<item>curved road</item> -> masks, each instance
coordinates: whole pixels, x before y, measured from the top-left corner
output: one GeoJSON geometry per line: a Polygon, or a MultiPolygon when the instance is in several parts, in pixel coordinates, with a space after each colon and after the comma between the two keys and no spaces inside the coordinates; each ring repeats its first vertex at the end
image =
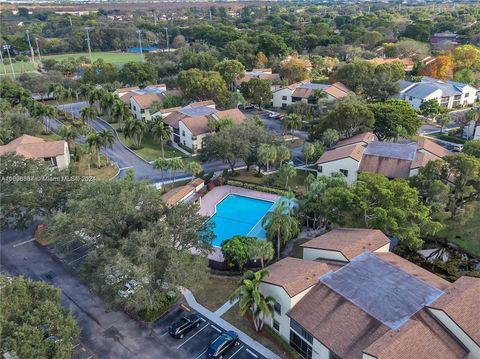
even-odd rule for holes
{"type": "MultiPolygon", "coordinates": [[[[116,141],[111,148],[107,148],[101,151],[111,160],[117,164],[120,169],[119,177],[124,177],[128,169],[133,169],[135,172],[135,178],[141,180],[147,180],[151,182],[158,183],[162,183],[161,172],[153,168],[151,164],[141,158],[123,144],[118,137],[117,133],[113,130],[111,126],[103,120],[97,117],[96,119],[90,122],[90,126],[96,131],[108,130],[115,134],[116,141]]],[[[202,167],[206,173],[221,171],[230,167],[221,161],[210,161],[202,163],[202,167]]],[[[59,108],[67,112],[73,112],[75,117],[79,117],[81,109],[89,104],[86,102],[80,102],[59,106],[59,108]]],[[[192,176],[181,170],[175,172],[175,181],[189,178],[192,176]]],[[[54,132],[62,122],[55,119],[51,119],[48,127],[54,132]]],[[[164,174],[164,182],[168,182],[172,180],[174,176],[169,172],[164,174]]],[[[76,142],[85,143],[85,138],[79,137],[76,142]]],[[[238,165],[243,167],[243,162],[239,161],[238,165]]]]}

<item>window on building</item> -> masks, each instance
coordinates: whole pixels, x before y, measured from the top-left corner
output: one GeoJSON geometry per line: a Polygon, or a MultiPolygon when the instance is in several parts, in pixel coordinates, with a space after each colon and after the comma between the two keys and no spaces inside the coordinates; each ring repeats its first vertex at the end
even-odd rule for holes
{"type": "Polygon", "coordinates": [[[275,320],[273,320],[273,328],[277,331],[281,330],[280,329],[280,325],[279,322],[278,322],[275,320]]]}
{"type": "Polygon", "coordinates": [[[313,336],[308,332],[301,326],[295,321],[292,319],[291,318],[290,325],[292,330],[293,330],[298,334],[302,336],[308,343],[312,344],[313,342],[313,336]]]}
{"type": "Polygon", "coordinates": [[[281,315],[281,305],[279,303],[275,303],[274,305],[274,309],[277,314],[281,315]]]}
{"type": "Polygon", "coordinates": [[[449,97],[442,97],[440,103],[440,105],[444,107],[448,107],[449,99],[449,97]]]}
{"type": "Polygon", "coordinates": [[[197,138],[197,136],[191,136],[192,141],[195,141],[197,138]]]}
{"type": "Polygon", "coordinates": [[[323,166],[318,166],[318,172],[321,173],[323,172],[323,166]]]}
{"type": "Polygon", "coordinates": [[[411,97],[410,95],[408,98],[409,101],[412,101],[413,99],[412,95],[411,97]]]}
{"type": "Polygon", "coordinates": [[[469,97],[469,93],[468,92],[464,94],[464,97],[467,98],[469,97]]]}
{"type": "Polygon", "coordinates": [[[145,112],[145,110],[143,109],[141,109],[141,113],[144,114],[145,112]]]}
{"type": "Polygon", "coordinates": [[[286,103],[282,103],[282,107],[283,109],[287,108],[287,104],[286,103]]]}
{"type": "Polygon", "coordinates": [[[287,96],[282,96],[282,100],[287,100],[287,96]]]}
{"type": "Polygon", "coordinates": [[[183,130],[182,132],[182,136],[185,136],[185,131],[183,130]]]}
{"type": "Polygon", "coordinates": [[[290,345],[305,359],[311,359],[312,357],[312,346],[310,345],[304,340],[296,333],[292,330],[290,332],[290,345]]]}
{"type": "Polygon", "coordinates": [[[348,170],[342,169],[340,169],[339,172],[341,173],[346,177],[348,177],[348,170]]]}

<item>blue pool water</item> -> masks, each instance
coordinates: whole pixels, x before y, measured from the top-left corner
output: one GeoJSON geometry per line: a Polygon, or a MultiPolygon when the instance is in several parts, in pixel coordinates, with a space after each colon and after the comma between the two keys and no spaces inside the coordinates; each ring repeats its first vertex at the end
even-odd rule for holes
{"type": "Polygon", "coordinates": [[[252,230],[251,237],[265,238],[266,234],[261,225],[261,220],[268,211],[274,206],[274,202],[267,201],[233,194],[228,194],[216,207],[216,213],[208,220],[215,224],[213,231],[216,237],[212,244],[215,246],[220,247],[223,241],[237,235],[248,235],[252,230]]]}

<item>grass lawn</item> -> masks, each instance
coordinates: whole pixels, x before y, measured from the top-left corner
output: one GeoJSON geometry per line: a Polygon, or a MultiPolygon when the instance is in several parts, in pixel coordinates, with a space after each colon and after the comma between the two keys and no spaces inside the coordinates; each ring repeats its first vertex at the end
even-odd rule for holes
{"type": "Polygon", "coordinates": [[[475,202],[470,204],[466,214],[460,219],[457,218],[444,221],[446,227],[437,234],[438,237],[442,237],[458,245],[467,251],[475,255],[480,256],[480,232],[479,228],[480,220],[480,201],[475,202]]]}
{"type": "MultiPolygon", "coordinates": [[[[31,62],[26,61],[22,61],[20,62],[14,62],[13,64],[13,68],[16,75],[17,76],[23,73],[30,72],[35,72],[36,70],[34,64],[31,62]]],[[[10,77],[12,73],[11,67],[9,61],[6,65],[5,63],[0,65],[0,75],[5,76],[5,69],[6,71],[8,76],[10,77]]]]}
{"type": "Polygon", "coordinates": [[[237,287],[239,279],[236,277],[226,277],[208,276],[198,285],[198,289],[193,289],[193,294],[198,302],[210,310],[214,311],[221,307],[226,301],[227,303],[229,297],[237,287]]]}
{"type": "Polygon", "coordinates": [[[92,157],[90,161],[90,171],[88,168],[88,156],[83,156],[80,161],[75,163],[77,167],[80,176],[94,176],[98,180],[108,180],[115,176],[118,171],[118,167],[116,165],[110,166],[112,165],[106,165],[106,158],[102,156],[101,163],[102,167],[98,168],[96,166],[96,158],[92,157]]]}
{"type": "MultiPolygon", "coordinates": [[[[127,62],[136,61],[142,61],[143,59],[140,54],[129,53],[123,52],[92,52],[92,61],[96,61],[98,59],[102,59],[108,63],[112,63],[117,65],[121,65],[127,62]]],[[[43,56],[42,59],[53,59],[57,61],[61,61],[65,59],[71,58],[75,58],[83,56],[89,57],[88,51],[84,53],[76,53],[55,55],[43,56]]]]}
{"type": "Polygon", "coordinates": [[[437,138],[441,140],[442,140],[458,144],[463,144],[465,143],[465,139],[456,136],[450,135],[446,133],[435,133],[433,134],[429,134],[429,136],[437,138]]]}
{"type": "MultiPolygon", "coordinates": [[[[271,178],[275,178],[278,177],[278,174],[272,174],[267,176],[259,177],[255,177],[256,171],[254,170],[246,171],[246,169],[243,169],[236,172],[240,173],[240,175],[232,178],[232,179],[242,181],[268,186],[271,182],[271,178]]],[[[308,175],[308,171],[297,170],[297,175],[288,181],[288,186],[291,190],[295,190],[297,187],[303,189],[305,180],[308,175]]],[[[284,187],[284,183],[278,183],[279,187],[284,187]]]]}
{"type": "MultiPolygon", "coordinates": [[[[154,141],[153,136],[147,132],[144,136],[141,143],[143,148],[133,151],[137,154],[146,160],[151,161],[156,159],[162,156],[161,146],[158,142],[154,141]]],[[[185,154],[166,144],[164,145],[165,155],[166,158],[179,157],[183,157],[185,154]]],[[[130,138],[126,138],[122,132],[118,132],[119,137],[123,144],[130,148],[133,146],[133,142],[130,138]]],[[[115,124],[111,124],[114,128],[118,130],[118,124],[113,123],[115,124]]]]}
{"type": "Polygon", "coordinates": [[[242,316],[239,311],[238,304],[236,304],[222,316],[222,318],[257,341],[270,350],[278,355],[283,358],[288,358],[289,356],[284,351],[280,350],[279,345],[271,340],[271,339],[257,333],[249,321],[242,316]]]}
{"type": "Polygon", "coordinates": [[[37,137],[39,137],[47,141],[55,141],[63,139],[58,135],[52,132],[53,133],[43,134],[37,135],[37,137]]]}

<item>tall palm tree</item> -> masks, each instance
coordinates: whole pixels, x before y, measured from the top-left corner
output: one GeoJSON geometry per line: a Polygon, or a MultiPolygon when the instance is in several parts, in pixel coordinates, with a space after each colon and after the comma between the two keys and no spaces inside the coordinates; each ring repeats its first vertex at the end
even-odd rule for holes
{"type": "Polygon", "coordinates": [[[102,96],[100,100],[100,107],[103,113],[110,122],[111,119],[111,115],[115,100],[117,98],[114,94],[105,91],[102,96]]]}
{"type": "Polygon", "coordinates": [[[65,89],[66,88],[59,84],[57,84],[50,88],[50,89],[57,102],[57,106],[58,105],[60,104],[60,100],[64,98],[65,89]]]}
{"type": "Polygon", "coordinates": [[[109,161],[108,154],[106,150],[108,146],[110,149],[116,141],[116,137],[115,136],[111,131],[105,129],[100,132],[99,133],[99,134],[102,139],[102,145],[105,149],[105,153],[107,160],[108,163],[109,161]]]}
{"type": "Polygon", "coordinates": [[[70,112],[72,119],[74,118],[73,111],[73,106],[72,101],[73,103],[73,99],[76,95],[76,91],[74,89],[70,88],[66,88],[63,93],[63,99],[69,102],[70,112]]]}
{"type": "Polygon", "coordinates": [[[300,225],[297,219],[292,214],[292,210],[287,204],[285,200],[282,200],[273,211],[267,212],[267,213],[262,220],[262,225],[266,230],[268,239],[272,241],[276,240],[277,247],[276,249],[277,259],[280,260],[280,254],[281,244],[285,243],[294,237],[299,234],[300,225]]]}
{"type": "Polygon", "coordinates": [[[195,161],[191,161],[187,163],[184,168],[185,172],[193,174],[192,175],[192,180],[202,172],[203,170],[202,166],[197,162],[195,161]]]}
{"type": "Polygon", "coordinates": [[[105,92],[103,89],[98,89],[94,88],[89,95],[88,100],[88,101],[91,106],[95,106],[96,109],[98,114],[100,114],[101,110],[100,105],[100,101],[102,98],[105,92]]]}
{"type": "Polygon", "coordinates": [[[61,125],[58,130],[59,133],[62,138],[63,139],[67,142],[70,152],[72,152],[74,147],[75,140],[77,135],[77,130],[74,126],[70,125],[61,125]]]}
{"type": "Polygon", "coordinates": [[[124,130],[124,134],[126,138],[131,138],[136,148],[139,148],[144,135],[146,131],[147,127],[146,123],[131,116],[127,119],[124,130]]]}
{"type": "Polygon", "coordinates": [[[172,188],[174,184],[176,176],[176,171],[184,168],[184,164],[182,160],[178,158],[175,158],[169,161],[169,168],[172,174],[172,179],[173,177],[172,184],[172,188]]]}
{"type": "Polygon", "coordinates": [[[80,117],[82,121],[84,124],[88,124],[97,117],[97,112],[95,108],[96,107],[90,106],[85,106],[87,107],[83,107],[80,111],[80,117]]]}
{"type": "Polygon", "coordinates": [[[89,148],[94,149],[97,156],[97,168],[100,168],[101,166],[100,154],[100,150],[103,146],[103,139],[100,135],[99,133],[95,132],[92,131],[87,137],[87,143],[89,147],[89,148]]]}
{"type": "Polygon", "coordinates": [[[130,112],[128,108],[124,102],[118,98],[115,98],[115,99],[112,105],[111,113],[113,120],[119,124],[119,130],[122,131],[124,130],[125,121],[128,116],[130,112]]]}
{"type": "Polygon", "coordinates": [[[231,302],[238,299],[240,313],[243,315],[249,311],[252,315],[256,332],[260,332],[263,328],[264,321],[266,316],[270,316],[273,314],[276,301],[273,297],[269,296],[265,297],[259,290],[260,284],[262,280],[269,275],[269,271],[266,268],[256,272],[247,271],[242,278],[239,286],[230,297],[231,302]]]}
{"type": "Polygon", "coordinates": [[[89,84],[82,84],[80,87],[78,92],[80,96],[81,96],[86,99],[89,99],[93,91],[95,91],[95,87],[89,84]]]}
{"type": "Polygon", "coordinates": [[[157,118],[151,127],[150,132],[152,133],[154,140],[159,141],[161,145],[162,153],[162,158],[165,158],[164,149],[164,141],[168,141],[171,137],[171,131],[169,127],[163,122],[161,118],[157,118]]]}
{"type": "Polygon", "coordinates": [[[265,261],[268,261],[274,258],[274,249],[272,243],[266,240],[256,240],[250,250],[250,257],[253,258],[259,258],[261,262],[261,267],[263,270],[265,261]]]}
{"type": "Polygon", "coordinates": [[[160,170],[161,174],[161,179],[162,185],[163,187],[164,177],[164,172],[168,170],[170,167],[170,161],[169,161],[164,158],[157,158],[153,163],[153,168],[156,169],[160,170]]]}
{"type": "Polygon", "coordinates": [[[276,147],[272,145],[266,144],[261,144],[258,150],[258,158],[260,162],[261,163],[266,165],[266,169],[268,173],[269,171],[269,164],[275,161],[275,160],[277,156],[276,147]]]}
{"type": "Polygon", "coordinates": [[[297,114],[292,113],[292,114],[287,115],[283,120],[283,124],[286,128],[287,129],[291,130],[292,137],[292,141],[293,139],[295,130],[300,128],[302,124],[302,122],[301,117],[297,114]]]}

